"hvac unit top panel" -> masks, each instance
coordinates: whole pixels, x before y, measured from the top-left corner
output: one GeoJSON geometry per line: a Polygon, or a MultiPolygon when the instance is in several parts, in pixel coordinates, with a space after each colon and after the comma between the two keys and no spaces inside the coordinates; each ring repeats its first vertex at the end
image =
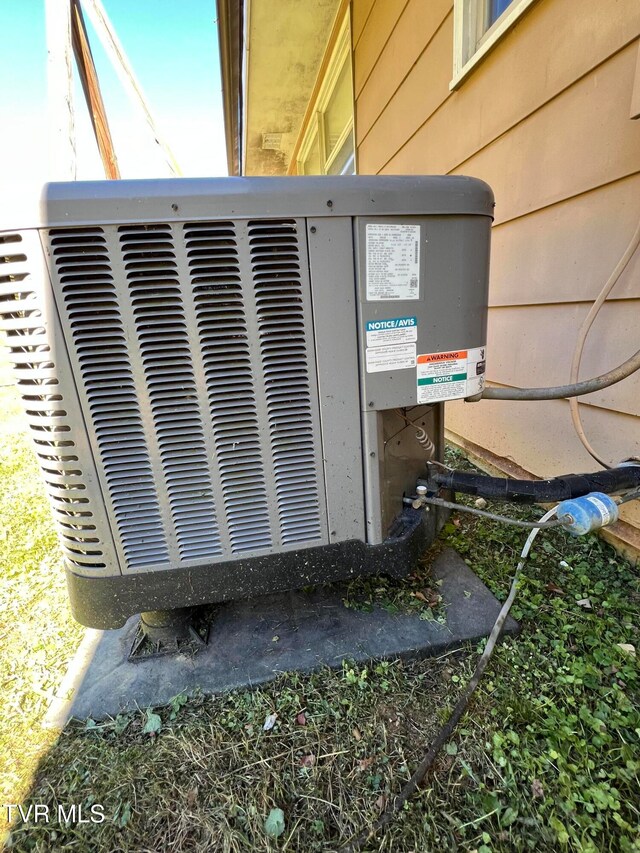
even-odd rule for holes
{"type": "Polygon", "coordinates": [[[0,230],[78,225],[144,222],[223,218],[351,216],[374,215],[493,215],[494,199],[490,187],[478,179],[461,176],[325,176],[319,177],[183,179],[54,183],[46,185],[37,207],[21,197],[3,206],[6,222],[0,218],[0,230]]]}

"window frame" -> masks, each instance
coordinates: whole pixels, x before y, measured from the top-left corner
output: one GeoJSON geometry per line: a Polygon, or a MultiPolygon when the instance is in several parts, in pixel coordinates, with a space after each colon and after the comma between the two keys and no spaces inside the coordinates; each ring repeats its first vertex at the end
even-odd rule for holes
{"type": "Polygon", "coordinates": [[[486,31],[482,30],[481,22],[486,19],[489,0],[454,0],[454,29],[453,76],[449,87],[451,91],[456,90],[483,59],[510,30],[537,0],[514,0],[486,31]]]}
{"type": "Polygon", "coordinates": [[[351,134],[353,140],[354,171],[357,171],[356,160],[354,127],[353,76],[351,49],[351,34],[349,8],[344,14],[335,39],[327,52],[330,52],[321,83],[303,123],[288,172],[304,175],[304,165],[317,139],[319,148],[321,174],[326,175],[341,151],[344,144],[351,134]],[[335,144],[331,154],[327,156],[324,116],[345,64],[349,69],[351,84],[351,115],[335,144]]]}
{"type": "Polygon", "coordinates": [[[304,163],[309,157],[311,151],[317,140],[318,146],[320,163],[322,163],[322,152],[320,146],[318,116],[314,114],[313,118],[309,123],[304,137],[299,147],[295,162],[298,175],[304,175],[304,163]]]}

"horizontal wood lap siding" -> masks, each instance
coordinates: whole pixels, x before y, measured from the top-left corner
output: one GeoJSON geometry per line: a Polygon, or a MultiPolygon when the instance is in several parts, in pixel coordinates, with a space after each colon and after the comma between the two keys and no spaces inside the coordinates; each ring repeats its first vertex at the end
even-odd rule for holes
{"type": "Polygon", "coordinates": [[[636,172],[640,169],[640,123],[629,119],[628,114],[637,46],[631,44],[504,135],[458,166],[449,161],[445,171],[482,176],[492,184],[497,199],[496,222],[505,221],[636,172]]]}
{"type": "MultiPolygon", "coordinates": [[[[492,234],[492,267],[490,301],[491,306],[571,302],[577,299],[594,300],[623,253],[636,227],[640,213],[640,173],[544,208],[529,215],[494,226],[492,234]],[[589,258],[589,264],[582,263],[582,258],[589,258]]],[[[616,285],[609,298],[613,300],[638,296],[640,276],[640,253],[636,253],[616,285]]]]}
{"type": "MultiPolygon", "coordinates": [[[[496,221],[501,222],[639,171],[640,123],[631,121],[628,116],[637,45],[631,43],[540,107],[495,138],[477,139],[477,122],[482,120],[481,112],[492,110],[492,103],[500,99],[500,91],[479,93],[485,102],[477,108],[470,102],[465,110],[459,97],[464,89],[449,96],[446,101],[381,170],[386,173],[415,173],[425,170],[436,173],[456,172],[493,178],[497,202],[496,221]]],[[[511,91],[503,82],[501,91],[511,91]]],[[[481,65],[476,71],[480,76],[483,69],[481,65]]],[[[367,152],[366,139],[363,148],[367,152]]]]}
{"type": "Polygon", "coordinates": [[[358,42],[374,4],[374,0],[356,0],[352,4],[352,41],[355,46],[358,42]]]}
{"type": "Polygon", "coordinates": [[[418,60],[427,49],[432,39],[447,17],[452,15],[451,0],[410,0],[390,32],[382,54],[375,57],[375,65],[361,55],[368,45],[359,43],[356,49],[357,57],[354,68],[359,69],[361,64],[371,67],[370,74],[361,87],[356,89],[356,110],[360,127],[359,140],[363,139],[396,93],[400,88],[418,60]]]}
{"type": "Polygon", "coordinates": [[[453,15],[448,14],[434,35],[427,50],[422,53],[387,106],[371,126],[366,136],[363,124],[362,113],[358,111],[359,154],[364,164],[377,157],[377,152],[399,150],[407,138],[424,126],[425,117],[434,115],[448,95],[448,85],[451,78],[451,45],[453,38],[453,15]]]}
{"type": "MultiPolygon", "coordinates": [[[[577,332],[590,306],[589,302],[550,305],[504,307],[491,310],[488,334],[488,374],[492,381],[504,385],[518,384],[528,387],[563,384],[569,381],[569,368],[577,332]]],[[[605,304],[597,317],[586,343],[581,368],[581,377],[597,376],[623,362],[640,348],[640,298],[630,300],[614,300],[605,304]]],[[[640,372],[623,382],[582,398],[586,404],[634,415],[638,413],[640,397],[640,372]]],[[[640,423],[635,445],[636,450],[640,437],[640,423]]]]}
{"type": "MultiPolygon", "coordinates": [[[[640,3],[634,0],[601,3],[594,0],[539,0],[454,93],[449,90],[453,64],[453,3],[449,0],[412,0],[396,3],[397,16],[390,15],[388,0],[353,0],[354,18],[368,10],[368,21],[354,45],[358,160],[360,173],[416,174],[452,173],[476,175],[493,186],[497,203],[492,252],[488,354],[488,377],[504,385],[541,385],[568,382],[569,362],[579,325],[626,246],[640,216],[640,122],[629,119],[640,32],[640,3]],[[376,20],[379,32],[366,32],[376,20]]],[[[542,403],[510,403],[450,404],[446,426],[453,432],[541,476],[597,467],[574,435],[566,401],[542,403]]],[[[640,258],[633,259],[599,317],[586,346],[581,376],[598,374],[622,361],[637,349],[637,319],[640,315],[640,258]]],[[[611,461],[639,451],[640,378],[636,377],[581,402],[586,430],[595,446],[611,461]]],[[[625,519],[640,527],[640,507],[624,508],[625,519]]]]}
{"type": "MultiPolygon", "coordinates": [[[[441,106],[435,116],[417,97],[405,119],[411,122],[420,117],[422,134],[407,130],[402,145],[407,151],[403,171],[413,173],[423,170],[434,149],[439,163],[447,153],[447,171],[465,160],[563,91],[636,38],[640,32],[640,4],[635,0],[617,0],[614,7],[591,0],[540,0],[470,75],[458,91],[449,93],[453,59],[453,44],[450,40],[446,83],[425,78],[421,79],[422,91],[433,90],[441,106]],[[442,151],[442,144],[453,142],[442,134],[449,126],[455,147],[442,151]],[[435,147],[431,150],[424,148],[425,137],[434,138],[435,147]]],[[[374,150],[371,146],[359,151],[361,173],[379,172],[400,150],[387,142],[374,150]]],[[[424,10],[422,52],[433,50],[430,40],[434,20],[441,24],[443,4],[435,0],[424,10]]],[[[388,32],[387,40],[375,67],[377,77],[394,77],[394,40],[388,32]]],[[[367,98],[367,88],[375,86],[373,73],[357,97],[356,107],[367,98]]],[[[402,17],[407,19],[421,0],[410,0],[402,17]]],[[[403,80],[380,118],[400,95],[408,80],[403,80]]],[[[358,129],[358,147],[367,131],[367,126],[358,129]]],[[[354,59],[356,75],[360,59],[357,44],[354,59]]],[[[354,0],[354,14],[362,1],[354,0]]],[[[385,172],[400,171],[396,165],[385,172]]],[[[630,99],[624,113],[628,119],[630,99]]],[[[452,16],[453,3],[449,0],[449,12],[452,16]]],[[[369,94],[375,100],[375,90],[369,94]]]]}
{"type": "Polygon", "coordinates": [[[374,2],[358,43],[359,59],[354,68],[354,89],[356,96],[361,90],[364,83],[368,77],[404,9],[407,4],[408,0],[394,0],[394,2],[374,2]]]}

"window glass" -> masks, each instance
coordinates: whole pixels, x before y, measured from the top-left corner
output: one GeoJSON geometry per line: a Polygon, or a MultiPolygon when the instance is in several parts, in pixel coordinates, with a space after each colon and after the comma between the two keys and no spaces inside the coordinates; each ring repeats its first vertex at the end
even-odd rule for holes
{"type": "Polygon", "coordinates": [[[491,27],[496,20],[500,17],[513,0],[489,0],[488,8],[489,16],[488,14],[487,28],[491,27]]]}
{"type": "Polygon", "coordinates": [[[330,159],[345,129],[352,117],[351,69],[348,56],[341,69],[334,88],[324,113],[324,125],[326,152],[326,158],[330,159]]]}
{"type": "Polygon", "coordinates": [[[327,174],[334,175],[346,175],[355,174],[355,162],[354,151],[353,132],[350,132],[333,160],[327,170],[327,174]]]}
{"type": "Polygon", "coordinates": [[[455,91],[496,43],[506,36],[515,22],[534,4],[537,0],[454,0],[454,26],[453,77],[450,88],[455,91]]]}

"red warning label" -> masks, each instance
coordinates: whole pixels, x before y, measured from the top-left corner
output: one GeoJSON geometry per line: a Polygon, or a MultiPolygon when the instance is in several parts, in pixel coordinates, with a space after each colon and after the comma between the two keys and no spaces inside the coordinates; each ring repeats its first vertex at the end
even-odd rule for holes
{"type": "Polygon", "coordinates": [[[422,354],[418,356],[417,360],[420,364],[448,361],[454,361],[467,358],[467,351],[452,351],[450,352],[446,352],[426,354],[422,354]]]}

